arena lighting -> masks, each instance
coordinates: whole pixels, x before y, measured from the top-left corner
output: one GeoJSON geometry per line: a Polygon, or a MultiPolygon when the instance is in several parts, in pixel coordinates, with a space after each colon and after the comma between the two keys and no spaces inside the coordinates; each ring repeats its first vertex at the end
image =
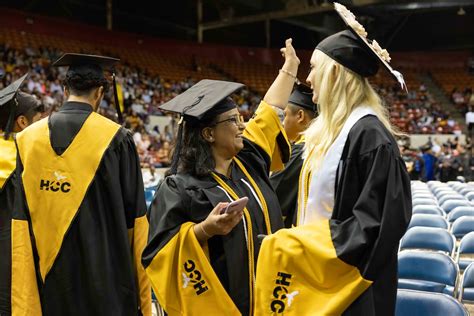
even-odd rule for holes
{"type": "Polygon", "coordinates": [[[460,7],[458,11],[457,10],[457,15],[462,16],[464,16],[466,13],[464,9],[462,8],[464,7],[460,7]]]}

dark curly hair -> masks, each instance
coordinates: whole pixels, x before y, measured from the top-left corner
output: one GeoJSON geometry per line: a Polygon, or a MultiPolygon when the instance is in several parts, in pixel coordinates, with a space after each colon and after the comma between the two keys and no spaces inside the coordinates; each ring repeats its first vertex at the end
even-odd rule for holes
{"type": "MultiPolygon", "coordinates": [[[[209,175],[215,168],[215,161],[212,153],[210,144],[206,141],[202,135],[202,130],[206,127],[210,126],[214,123],[214,118],[210,118],[199,121],[201,122],[184,122],[184,127],[180,153],[178,167],[178,172],[192,175],[198,177],[203,177],[209,175]]],[[[170,156],[172,156],[177,147],[177,142],[179,141],[179,137],[177,137],[173,146],[173,151],[170,156]]],[[[172,170],[168,170],[167,174],[168,176],[172,170]]]]}
{"type": "Polygon", "coordinates": [[[95,65],[85,65],[83,66],[75,66],[70,68],[66,75],[64,82],[65,87],[73,94],[79,96],[88,95],[94,89],[98,87],[103,86],[106,93],[110,85],[105,77],[104,78],[102,67],[95,65]]]}

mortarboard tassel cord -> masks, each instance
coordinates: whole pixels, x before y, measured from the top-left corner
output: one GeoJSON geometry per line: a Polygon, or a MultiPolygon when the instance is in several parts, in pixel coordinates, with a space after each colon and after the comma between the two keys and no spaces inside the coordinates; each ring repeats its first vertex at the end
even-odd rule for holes
{"type": "Polygon", "coordinates": [[[173,153],[171,165],[170,170],[170,174],[176,174],[177,172],[178,167],[179,159],[181,152],[183,138],[184,122],[184,116],[187,111],[196,105],[200,103],[203,98],[203,96],[199,96],[197,100],[192,104],[191,105],[184,108],[182,114],[178,123],[179,126],[177,136],[176,146],[173,153]]]}
{"type": "Polygon", "coordinates": [[[15,113],[15,106],[19,106],[18,105],[18,102],[15,95],[14,99],[15,105],[14,104],[13,102],[10,102],[10,111],[7,123],[5,128],[4,139],[6,140],[8,139],[10,134],[13,130],[14,119],[15,113]]]}
{"type": "Polygon", "coordinates": [[[184,123],[183,116],[182,115],[178,124],[179,126],[177,136],[176,146],[174,151],[173,154],[172,161],[170,169],[170,174],[175,174],[177,173],[179,158],[181,151],[182,144],[183,138],[184,123]]]}
{"type": "Polygon", "coordinates": [[[120,124],[123,124],[123,118],[122,113],[120,107],[118,96],[117,88],[116,83],[116,77],[115,72],[112,73],[113,85],[114,101],[116,109],[117,114],[118,116],[118,120],[120,124]]]}

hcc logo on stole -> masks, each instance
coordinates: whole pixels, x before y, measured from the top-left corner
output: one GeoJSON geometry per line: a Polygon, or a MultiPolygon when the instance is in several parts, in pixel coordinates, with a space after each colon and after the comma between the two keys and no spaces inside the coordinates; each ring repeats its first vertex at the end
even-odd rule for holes
{"type": "Polygon", "coordinates": [[[191,283],[192,283],[197,295],[199,295],[207,291],[209,289],[208,288],[205,281],[202,277],[202,273],[197,269],[196,270],[196,265],[194,261],[192,260],[187,260],[183,265],[186,273],[182,272],[183,282],[183,288],[187,288],[190,282],[191,283]]]}
{"type": "Polygon", "coordinates": [[[40,181],[40,190],[50,191],[54,192],[58,192],[60,191],[64,193],[68,193],[71,189],[71,185],[68,181],[62,181],[68,178],[57,171],[53,171],[53,176],[56,178],[52,180],[48,180],[42,179],[40,181]]]}
{"type": "Polygon", "coordinates": [[[281,272],[277,272],[277,278],[275,282],[276,286],[273,291],[273,297],[275,298],[270,305],[271,311],[277,313],[281,313],[285,310],[286,306],[290,307],[296,295],[298,295],[300,291],[294,291],[290,293],[288,289],[291,283],[291,279],[292,275],[287,273],[281,272]],[[284,303],[286,299],[286,304],[284,303]]]}

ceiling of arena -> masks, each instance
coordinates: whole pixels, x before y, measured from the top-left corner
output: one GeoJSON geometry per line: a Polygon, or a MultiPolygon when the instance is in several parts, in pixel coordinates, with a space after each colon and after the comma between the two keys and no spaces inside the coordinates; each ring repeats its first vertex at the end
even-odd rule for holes
{"type": "MultiPolygon", "coordinates": [[[[329,0],[202,0],[202,27],[203,42],[246,46],[269,47],[279,47],[287,37],[292,37],[296,48],[313,48],[321,38],[343,29],[342,23],[333,10],[329,0]]],[[[340,0],[353,11],[369,33],[369,38],[375,38],[382,46],[394,51],[458,49],[474,49],[474,0],[407,1],[403,0],[340,0]]],[[[188,40],[198,40],[198,0],[149,1],[111,0],[113,11],[113,28],[117,30],[152,35],[160,37],[188,40]]],[[[39,14],[66,18],[106,27],[106,0],[0,0],[0,5],[39,14]]]]}

